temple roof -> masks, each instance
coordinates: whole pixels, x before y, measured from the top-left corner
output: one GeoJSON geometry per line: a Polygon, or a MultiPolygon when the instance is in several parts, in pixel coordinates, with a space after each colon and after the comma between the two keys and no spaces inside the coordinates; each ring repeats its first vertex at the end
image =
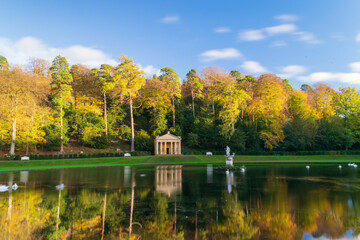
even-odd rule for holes
{"type": "Polygon", "coordinates": [[[156,139],[157,140],[181,140],[181,137],[171,134],[169,131],[167,133],[161,136],[157,136],[156,139]]]}

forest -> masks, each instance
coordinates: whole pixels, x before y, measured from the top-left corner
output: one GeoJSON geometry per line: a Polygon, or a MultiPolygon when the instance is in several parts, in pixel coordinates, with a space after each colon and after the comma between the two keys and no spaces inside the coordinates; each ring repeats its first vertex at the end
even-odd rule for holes
{"type": "Polygon", "coordinates": [[[0,150],[12,155],[18,152],[37,153],[44,149],[64,153],[64,146],[75,144],[96,149],[107,149],[111,145],[122,143],[128,145],[131,151],[139,150],[153,151],[153,138],[169,131],[182,137],[183,144],[187,149],[221,151],[227,144],[234,152],[241,153],[252,151],[271,151],[276,150],[289,151],[339,150],[360,149],[360,95],[354,87],[342,87],[335,89],[324,83],[318,83],[312,86],[303,83],[299,91],[290,86],[288,79],[282,79],[274,74],[264,74],[256,77],[234,70],[229,72],[223,69],[213,66],[206,67],[200,72],[191,69],[182,80],[172,68],[162,68],[160,74],[146,78],[144,71],[130,58],[122,55],[117,66],[104,64],[97,68],[91,68],[81,65],[69,65],[65,57],[58,56],[50,63],[42,59],[34,58],[30,59],[27,67],[10,66],[6,57],[0,56],[0,150]]]}

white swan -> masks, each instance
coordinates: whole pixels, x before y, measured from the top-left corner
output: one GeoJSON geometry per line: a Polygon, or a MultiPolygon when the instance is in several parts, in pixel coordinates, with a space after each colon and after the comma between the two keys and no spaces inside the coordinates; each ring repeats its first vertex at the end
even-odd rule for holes
{"type": "Polygon", "coordinates": [[[64,184],[61,184],[56,186],[56,190],[62,190],[66,187],[65,186],[64,184]]]}
{"type": "Polygon", "coordinates": [[[0,185],[0,192],[4,192],[9,190],[9,186],[4,185],[0,185]]]}
{"type": "Polygon", "coordinates": [[[310,169],[310,166],[308,165],[307,164],[306,169],[310,169]]]}
{"type": "Polygon", "coordinates": [[[243,173],[247,170],[244,168],[245,167],[241,168],[241,172],[243,172],[243,173]]]}
{"type": "Polygon", "coordinates": [[[340,170],[342,167],[341,165],[338,166],[340,170]]]}
{"type": "Polygon", "coordinates": [[[18,186],[16,183],[12,186],[13,191],[14,190],[17,190],[18,186]]]}

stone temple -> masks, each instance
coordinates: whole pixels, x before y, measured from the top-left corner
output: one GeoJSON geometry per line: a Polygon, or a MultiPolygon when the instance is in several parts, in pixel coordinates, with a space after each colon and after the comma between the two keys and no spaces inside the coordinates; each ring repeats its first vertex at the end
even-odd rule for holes
{"type": "Polygon", "coordinates": [[[180,155],[181,153],[181,137],[173,135],[169,131],[164,135],[155,137],[154,143],[155,151],[154,150],[155,155],[180,155]]]}

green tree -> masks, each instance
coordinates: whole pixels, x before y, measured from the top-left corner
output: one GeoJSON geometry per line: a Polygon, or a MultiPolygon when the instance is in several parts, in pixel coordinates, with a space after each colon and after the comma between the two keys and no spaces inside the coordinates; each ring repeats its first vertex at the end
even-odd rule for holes
{"type": "Polygon", "coordinates": [[[221,90],[221,94],[218,98],[222,108],[219,113],[219,119],[223,122],[220,126],[221,130],[221,134],[229,140],[235,131],[235,125],[240,115],[244,110],[247,106],[248,101],[252,98],[242,89],[237,89],[233,81],[228,82],[223,84],[223,86],[221,90]]]}
{"type": "Polygon", "coordinates": [[[147,80],[144,86],[141,91],[142,96],[144,101],[143,108],[149,110],[150,116],[150,121],[149,119],[151,133],[154,137],[159,135],[167,130],[167,123],[166,114],[170,111],[171,101],[169,97],[167,92],[165,83],[155,76],[147,80]]]}
{"type": "Polygon", "coordinates": [[[7,70],[9,69],[9,65],[7,59],[3,56],[0,55],[0,70],[7,70]]]}
{"type": "Polygon", "coordinates": [[[202,84],[199,77],[194,69],[191,69],[187,75],[187,79],[185,82],[185,86],[186,90],[190,93],[192,101],[192,104],[193,118],[195,118],[195,99],[201,98],[202,96],[203,85],[202,84]]]}
{"type": "Polygon", "coordinates": [[[335,108],[336,112],[341,119],[343,119],[345,130],[345,134],[349,134],[354,138],[355,142],[360,142],[360,125],[358,120],[360,115],[360,95],[355,88],[347,87],[348,88],[340,87],[339,92],[335,94],[334,99],[335,108]]]}
{"type": "Polygon", "coordinates": [[[173,69],[169,68],[165,68],[161,69],[161,74],[158,78],[165,83],[166,91],[167,94],[171,101],[172,110],[173,116],[172,115],[173,123],[173,127],[175,128],[176,127],[175,116],[175,104],[177,100],[181,97],[181,86],[179,81],[179,77],[173,69]]]}
{"type": "Polygon", "coordinates": [[[61,57],[59,54],[54,60],[50,69],[52,78],[51,87],[51,100],[55,109],[59,111],[58,115],[60,122],[60,153],[63,154],[65,153],[64,148],[64,132],[63,123],[64,111],[64,107],[68,105],[67,99],[71,92],[72,88],[70,84],[73,80],[69,67],[68,63],[65,57],[61,57]]]}
{"type": "Polygon", "coordinates": [[[140,89],[144,86],[146,81],[144,75],[146,74],[141,70],[140,70],[139,66],[134,63],[133,59],[128,58],[122,55],[121,62],[116,69],[116,73],[114,79],[119,90],[121,96],[129,97],[130,116],[131,122],[131,151],[135,151],[135,147],[134,143],[135,139],[134,125],[133,108],[133,99],[137,97],[140,89]]]}
{"type": "Polygon", "coordinates": [[[108,136],[108,130],[107,109],[107,93],[115,87],[115,81],[113,80],[114,68],[110,65],[106,64],[102,64],[100,70],[96,69],[93,70],[94,75],[96,76],[99,82],[100,88],[102,92],[103,98],[103,111],[104,121],[105,135],[108,136]]]}

